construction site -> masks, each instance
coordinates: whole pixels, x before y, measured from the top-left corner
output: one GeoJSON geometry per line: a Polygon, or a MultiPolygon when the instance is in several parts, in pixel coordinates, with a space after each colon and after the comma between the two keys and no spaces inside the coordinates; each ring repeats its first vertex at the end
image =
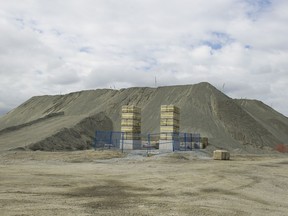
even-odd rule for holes
{"type": "Polygon", "coordinates": [[[118,90],[103,89],[79,92],[63,95],[33,97],[15,109],[0,118],[0,211],[3,216],[28,215],[140,215],[169,215],[238,216],[287,215],[288,207],[286,200],[288,185],[288,174],[287,169],[288,161],[286,143],[288,143],[288,118],[282,115],[260,101],[229,98],[207,82],[194,85],[161,87],[157,88],[133,88],[118,90]]]}
{"type": "Polygon", "coordinates": [[[122,106],[121,121],[121,131],[96,131],[93,146],[95,150],[104,149],[120,150],[123,152],[127,150],[141,150],[145,149],[150,150],[157,149],[161,152],[186,151],[194,149],[204,149],[208,144],[208,137],[201,137],[199,133],[184,133],[180,131],[180,109],[173,105],[161,105],[160,112],[160,120],[159,125],[160,129],[160,133],[141,133],[141,108],[131,105],[126,105],[122,106]]]}

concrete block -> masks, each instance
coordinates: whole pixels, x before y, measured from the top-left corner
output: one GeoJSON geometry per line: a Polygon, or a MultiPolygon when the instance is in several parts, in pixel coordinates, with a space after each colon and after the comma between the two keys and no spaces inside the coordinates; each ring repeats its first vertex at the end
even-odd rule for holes
{"type": "MultiPolygon", "coordinates": [[[[123,149],[126,150],[138,150],[142,148],[142,141],[140,140],[124,140],[123,143],[123,149]]],[[[122,149],[122,144],[120,144],[120,149],[122,149]]]]}
{"type": "Polygon", "coordinates": [[[170,151],[168,152],[178,150],[180,149],[180,143],[179,141],[167,140],[160,140],[159,143],[159,150],[164,151],[170,151]]]}

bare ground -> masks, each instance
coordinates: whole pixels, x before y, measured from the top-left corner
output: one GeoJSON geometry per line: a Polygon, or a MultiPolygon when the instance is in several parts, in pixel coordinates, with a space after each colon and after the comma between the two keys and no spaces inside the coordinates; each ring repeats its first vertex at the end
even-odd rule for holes
{"type": "Polygon", "coordinates": [[[0,215],[67,215],[172,215],[224,216],[270,215],[288,215],[287,193],[288,189],[288,155],[232,155],[232,161],[214,161],[210,157],[193,152],[177,153],[148,157],[104,151],[54,152],[6,152],[0,152],[0,215]]]}

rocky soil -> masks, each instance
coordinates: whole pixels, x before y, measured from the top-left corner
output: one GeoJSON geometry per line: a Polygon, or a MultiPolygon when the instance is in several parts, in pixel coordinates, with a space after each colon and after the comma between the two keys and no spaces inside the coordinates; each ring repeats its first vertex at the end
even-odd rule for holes
{"type": "Polygon", "coordinates": [[[142,154],[124,153],[109,151],[86,151],[69,152],[13,151],[0,152],[0,211],[3,216],[27,215],[32,216],[65,215],[69,216],[110,215],[139,215],[188,216],[192,215],[203,216],[248,216],[260,216],[264,215],[285,216],[288,211],[287,197],[288,183],[288,157],[284,154],[264,154],[260,155],[246,154],[232,154],[230,161],[216,161],[211,159],[211,155],[205,151],[195,152],[178,152],[147,157],[142,154]]]}

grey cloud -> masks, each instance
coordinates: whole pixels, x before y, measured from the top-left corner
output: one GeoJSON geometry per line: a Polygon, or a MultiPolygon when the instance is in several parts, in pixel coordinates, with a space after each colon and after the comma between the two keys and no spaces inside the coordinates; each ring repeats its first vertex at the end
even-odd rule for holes
{"type": "Polygon", "coordinates": [[[288,45],[287,41],[288,3],[283,0],[276,1],[224,0],[185,0],[181,1],[149,0],[142,1],[126,0],[121,1],[93,0],[68,0],[58,1],[30,0],[28,4],[21,1],[12,0],[1,3],[0,20],[0,64],[0,86],[8,90],[13,99],[6,101],[7,94],[1,92],[0,99],[1,103],[0,110],[15,106],[34,95],[45,94],[54,94],[90,88],[113,87],[120,88],[134,86],[155,86],[155,76],[159,85],[187,84],[208,81],[220,88],[225,83],[224,92],[233,97],[252,97],[273,104],[273,108],[288,114],[284,107],[288,105],[285,99],[288,95],[284,90],[288,80],[287,71],[288,45]],[[22,93],[18,94],[20,88],[22,93]]]}

